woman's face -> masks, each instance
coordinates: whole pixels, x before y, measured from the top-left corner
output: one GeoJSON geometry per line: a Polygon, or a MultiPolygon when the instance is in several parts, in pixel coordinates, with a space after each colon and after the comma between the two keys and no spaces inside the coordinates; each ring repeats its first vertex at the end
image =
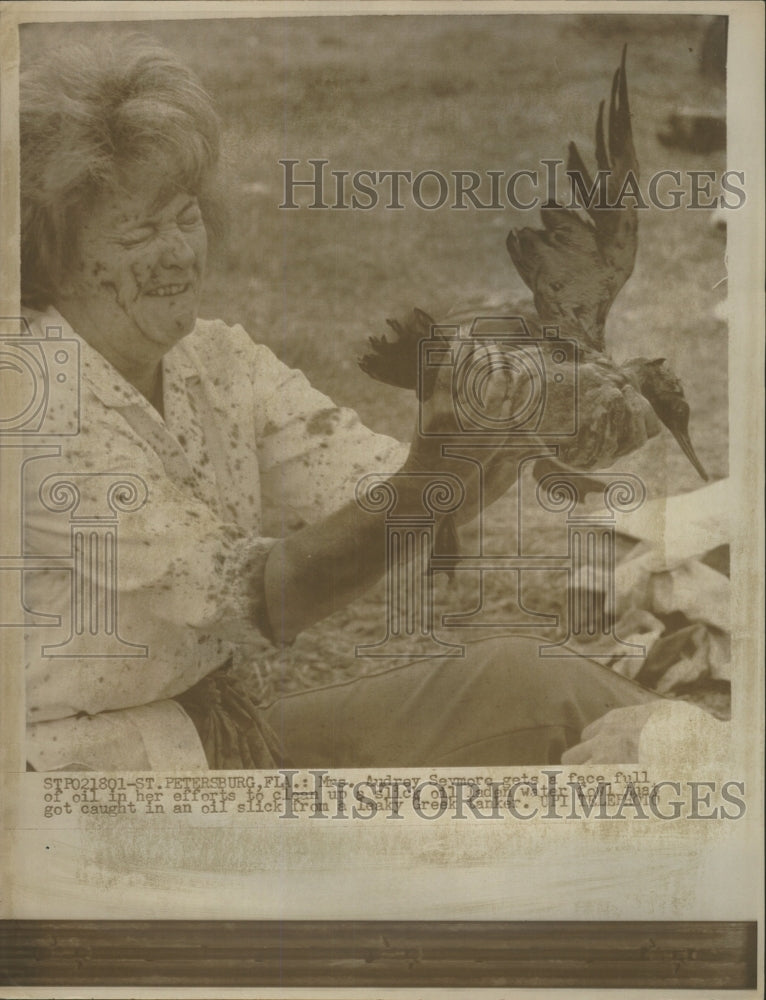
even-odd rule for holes
{"type": "Polygon", "coordinates": [[[159,183],[134,184],[130,190],[99,195],[80,228],[75,266],[68,274],[68,289],[64,299],[75,319],[76,330],[103,353],[140,364],[155,361],[194,328],[207,249],[207,233],[196,197],[181,192],[161,197],[159,183]]]}

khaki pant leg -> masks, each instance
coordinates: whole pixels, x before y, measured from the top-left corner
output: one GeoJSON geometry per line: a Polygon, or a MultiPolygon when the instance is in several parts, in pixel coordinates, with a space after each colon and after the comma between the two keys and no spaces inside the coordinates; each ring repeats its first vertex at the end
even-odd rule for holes
{"type": "Polygon", "coordinates": [[[263,711],[282,741],[287,757],[294,766],[340,768],[365,767],[480,766],[559,763],[564,749],[578,742],[581,729],[611,709],[651,700],[657,696],[594,661],[576,657],[541,658],[538,653],[539,638],[504,636],[468,644],[464,658],[424,659],[350,681],[281,698],[263,711]]]}

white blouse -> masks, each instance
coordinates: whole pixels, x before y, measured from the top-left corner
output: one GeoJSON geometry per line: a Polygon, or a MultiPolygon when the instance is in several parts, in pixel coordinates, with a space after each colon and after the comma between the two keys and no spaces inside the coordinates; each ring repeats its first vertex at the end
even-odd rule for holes
{"type": "MultiPolygon", "coordinates": [[[[80,432],[56,439],[61,453],[29,458],[23,474],[23,538],[25,555],[52,558],[53,568],[32,569],[24,573],[24,604],[31,611],[59,622],[26,629],[27,759],[36,770],[81,767],[101,770],[207,768],[194,725],[173,698],[233,656],[253,660],[269,641],[262,576],[267,554],[274,541],[306,523],[317,522],[352,498],[355,482],[368,472],[395,472],[406,458],[407,446],[366,429],[352,410],[337,407],[298,371],[287,368],[265,346],[254,344],[243,329],[204,319],[163,358],[164,419],[109,363],[76,335],[57,312],[29,315],[34,335],[45,336],[45,326],[62,327],[63,336],[80,342],[80,432]],[[105,487],[122,473],[146,488],[146,503],[119,515],[116,568],[117,630],[131,655],[60,656],[55,648],[66,642],[73,629],[72,517],[109,512],[104,496],[105,487]],[[54,510],[43,484],[52,476],[76,483],[78,509],[54,510]]],[[[93,569],[83,557],[77,568],[86,589],[93,569]]]]}

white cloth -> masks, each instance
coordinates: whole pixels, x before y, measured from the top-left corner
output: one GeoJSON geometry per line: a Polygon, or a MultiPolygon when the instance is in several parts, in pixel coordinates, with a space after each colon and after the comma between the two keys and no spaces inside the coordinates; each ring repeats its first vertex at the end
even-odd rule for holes
{"type": "Polygon", "coordinates": [[[626,514],[617,514],[615,520],[618,533],[645,540],[651,547],[651,553],[646,556],[645,563],[653,573],[671,569],[691,558],[699,556],[723,544],[728,544],[732,536],[732,482],[724,478],[691,492],[647,501],[636,511],[626,514]]]}
{"type": "Polygon", "coordinates": [[[316,522],[352,499],[355,482],[367,472],[396,472],[405,458],[407,446],[366,429],[352,410],[339,408],[312,387],[301,372],[288,369],[266,347],[254,344],[242,328],[204,320],[163,358],[164,419],[108,362],[77,336],[56,311],[28,316],[35,335],[45,336],[45,326],[63,327],[63,338],[77,338],[80,349],[80,433],[60,439],[60,457],[32,457],[25,465],[23,531],[26,556],[64,556],[63,568],[27,571],[24,582],[25,604],[31,611],[60,617],[60,625],[25,630],[29,763],[40,770],[68,767],[121,768],[205,767],[195,728],[173,698],[235,654],[255,659],[267,640],[257,627],[266,625],[262,577],[265,560],[274,541],[304,523],[316,522]],[[40,500],[39,487],[48,475],[74,476],[81,497],[80,510],[103,508],[104,473],[140,476],[149,496],[142,509],[119,514],[117,576],[119,638],[148,647],[148,656],[56,657],[42,653],[42,646],[65,642],[72,623],[70,512],[50,512],[40,500]]]}
{"type": "Polygon", "coordinates": [[[730,723],[718,720],[697,706],[678,700],[659,701],[641,730],[639,739],[638,762],[650,768],[688,768],[698,771],[701,766],[724,764],[729,757],[730,723]]]}

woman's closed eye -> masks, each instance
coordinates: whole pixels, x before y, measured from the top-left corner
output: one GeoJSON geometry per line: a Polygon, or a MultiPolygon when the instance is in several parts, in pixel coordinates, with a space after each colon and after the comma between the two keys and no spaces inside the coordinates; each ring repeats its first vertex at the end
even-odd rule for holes
{"type": "MultiPolygon", "coordinates": [[[[120,245],[127,249],[138,247],[152,239],[157,233],[162,231],[164,227],[161,222],[147,222],[125,232],[120,235],[119,239],[120,245]]],[[[183,229],[193,229],[202,223],[202,213],[196,200],[186,204],[175,217],[174,224],[183,229]]]]}
{"type": "Polygon", "coordinates": [[[120,245],[127,249],[140,246],[140,245],[149,241],[156,232],[155,227],[147,225],[128,232],[121,235],[119,241],[120,245]]]}
{"type": "Polygon", "coordinates": [[[198,225],[202,220],[202,214],[200,209],[198,203],[195,201],[186,205],[177,218],[178,224],[183,227],[192,227],[198,225]]]}

